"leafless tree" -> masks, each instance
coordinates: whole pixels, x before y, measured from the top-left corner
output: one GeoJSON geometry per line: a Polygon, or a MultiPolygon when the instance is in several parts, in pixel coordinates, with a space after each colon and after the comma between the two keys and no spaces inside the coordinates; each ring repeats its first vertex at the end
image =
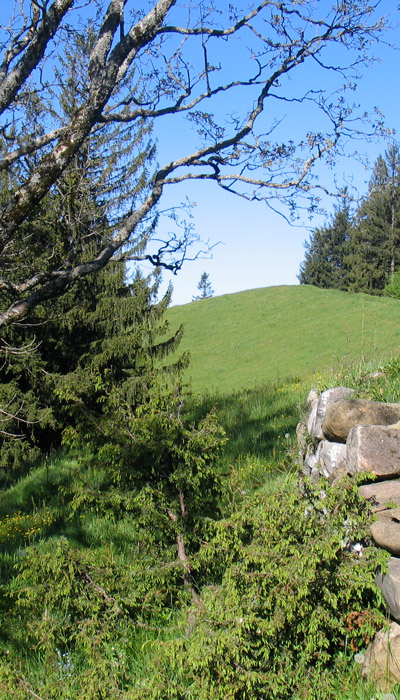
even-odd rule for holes
{"type": "MultiPolygon", "coordinates": [[[[100,271],[111,259],[137,257],[162,265],[167,253],[185,251],[186,239],[162,243],[155,254],[137,250],[152,214],[162,203],[162,195],[169,186],[189,180],[211,180],[226,190],[250,199],[282,199],[292,208],[296,194],[303,193],[311,197],[324,186],[313,177],[314,164],[323,158],[333,163],[344,141],[363,130],[345,96],[360,67],[369,65],[373,43],[379,40],[386,21],[379,14],[379,2],[328,2],[264,0],[240,10],[225,2],[160,0],[151,2],[127,0],[15,0],[14,11],[0,33],[0,129],[3,139],[0,164],[1,183],[0,240],[0,297],[2,301],[0,328],[22,320],[34,306],[63,293],[77,278],[100,271]],[[193,123],[197,141],[194,151],[181,155],[176,132],[176,158],[154,167],[138,199],[138,195],[84,261],[77,262],[69,250],[61,262],[49,246],[46,262],[27,273],[21,260],[30,254],[29,218],[53,188],[90,136],[116,123],[130,125],[174,118],[178,126],[184,115],[193,123]],[[60,124],[60,92],[55,69],[72,37],[90,26],[95,34],[80,104],[67,121],[60,124]],[[276,105],[284,102],[288,109],[311,103],[322,117],[315,129],[305,123],[302,137],[284,144],[274,136],[277,125],[276,105]],[[41,106],[37,122],[29,126],[23,116],[34,101],[41,106]],[[8,188],[7,172],[18,172],[18,185],[8,188]],[[310,64],[311,85],[306,84],[302,65],[310,64]],[[242,66],[228,58],[242,50],[242,66]],[[334,90],[325,87],[333,75],[336,81],[334,90]],[[5,274],[12,267],[13,275],[5,274]]],[[[366,121],[370,135],[383,126],[377,114],[377,122],[366,121]]]]}

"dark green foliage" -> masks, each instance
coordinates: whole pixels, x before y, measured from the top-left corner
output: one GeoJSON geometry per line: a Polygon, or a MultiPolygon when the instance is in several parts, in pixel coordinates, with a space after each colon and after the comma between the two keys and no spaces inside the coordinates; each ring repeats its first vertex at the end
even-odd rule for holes
{"type": "MultiPolygon", "coordinates": [[[[192,425],[187,422],[180,392],[158,391],[149,379],[147,400],[133,410],[119,403],[119,419],[106,407],[86,446],[84,432],[75,431],[79,457],[38,469],[1,496],[0,567],[2,594],[0,601],[0,698],[26,699],[32,691],[41,698],[125,700],[251,700],[258,698],[286,700],[339,700],[372,697],[374,693],[363,695],[361,682],[355,678],[353,655],[385,620],[381,598],[374,582],[376,568],[384,565],[387,554],[369,546],[368,512],[351,478],[334,490],[324,482],[314,489],[309,483],[299,489],[296,473],[272,482],[268,471],[252,482],[254,458],[234,462],[222,479],[218,478],[221,432],[212,414],[192,425]],[[365,544],[361,558],[351,547],[356,541],[365,544]],[[358,694],[344,689],[352,676],[358,694]],[[183,541],[186,560],[178,553],[183,541]],[[184,489],[184,515],[179,491],[184,489]]],[[[391,383],[398,374],[398,363],[393,362],[378,389],[381,398],[392,401],[391,383]]],[[[281,410],[277,395],[264,394],[265,411],[272,401],[281,410]]],[[[296,415],[294,404],[287,412],[296,415]]]]}
{"type": "MultiPolygon", "coordinates": [[[[104,404],[102,414],[96,418],[85,409],[83,420],[76,422],[76,426],[68,432],[67,438],[80,450],[89,449],[90,458],[84,455],[81,461],[82,469],[68,491],[73,512],[80,512],[86,508],[119,516],[129,511],[142,531],[142,540],[164,551],[164,557],[171,558],[168,548],[172,548],[172,564],[178,554],[181,581],[191,587],[189,558],[197,549],[210,520],[218,516],[221,487],[217,469],[217,458],[224,441],[223,432],[214,414],[210,413],[196,425],[188,423],[183,412],[184,402],[179,391],[163,390],[155,383],[136,408],[127,401],[121,386],[110,392],[105,389],[103,395],[104,404]]],[[[168,595],[173,598],[171,586],[168,595]]]]}
{"type": "Polygon", "coordinates": [[[391,279],[386,285],[384,289],[384,295],[387,296],[398,299],[400,299],[400,270],[397,270],[391,279]]]}
{"type": "Polygon", "coordinates": [[[354,272],[353,287],[355,291],[366,291],[370,293],[382,293],[386,284],[390,282],[397,269],[400,262],[399,248],[400,238],[400,152],[399,147],[393,144],[387,150],[384,155],[378,158],[375,164],[373,174],[369,184],[369,193],[358,209],[357,218],[357,223],[352,241],[349,262],[354,272]]]}
{"type": "Polygon", "coordinates": [[[192,582],[192,560],[218,514],[218,499],[221,487],[216,471],[216,461],[223,439],[214,415],[210,414],[196,426],[183,424],[181,396],[166,392],[163,397],[156,393],[134,410],[122,405],[119,413],[105,411],[99,424],[100,431],[82,445],[79,439],[79,423],[74,436],[81,455],[51,498],[58,501],[59,516],[46,510],[35,518],[36,531],[27,531],[28,513],[4,521],[7,537],[0,539],[0,545],[16,555],[16,567],[8,570],[0,612],[3,621],[0,649],[14,650],[0,669],[0,698],[16,690],[28,671],[18,671],[21,653],[29,665],[48,669],[38,680],[30,673],[30,682],[39,684],[40,692],[59,698],[82,697],[89,699],[120,697],[122,692],[131,686],[130,676],[138,634],[142,630],[160,629],[176,607],[192,598],[200,582],[192,582]],[[50,526],[55,534],[46,540],[44,536],[50,526]],[[91,453],[82,453],[88,446],[99,451],[91,453]],[[30,539],[38,540],[36,544],[27,547],[30,539]],[[22,535],[14,538],[12,529],[22,535]]]}
{"type": "MultiPolygon", "coordinates": [[[[155,343],[150,340],[152,321],[155,327],[151,337],[166,330],[158,320],[170,300],[170,291],[158,306],[155,302],[157,282],[149,284],[138,278],[131,285],[126,282],[124,263],[111,262],[108,267],[94,275],[79,279],[65,294],[36,308],[24,322],[4,329],[1,348],[0,405],[4,411],[0,425],[0,466],[5,482],[17,478],[36,457],[59,446],[65,417],[61,412],[56,389],[70,374],[86,385],[87,397],[108,363],[113,381],[119,381],[123,373],[129,369],[139,377],[148,367],[139,368],[147,352],[153,360],[178,343],[180,332],[155,350],[155,343]],[[89,353],[97,354],[97,369],[95,359],[88,360],[89,353]]],[[[44,200],[33,211],[10,243],[1,252],[1,266],[11,283],[19,281],[23,276],[34,277],[47,266],[48,246],[52,248],[51,263],[56,269],[81,262],[90,251],[95,254],[96,246],[109,238],[115,226],[120,225],[133,202],[141,198],[146,187],[147,169],[153,155],[152,143],[147,143],[149,129],[138,123],[135,127],[110,126],[90,136],[44,200]],[[29,255],[26,247],[29,240],[29,255]]],[[[83,80],[93,39],[90,27],[85,34],[73,33],[58,73],[63,112],[57,116],[62,125],[80,105],[86,89],[83,80]]],[[[46,114],[46,107],[39,100],[25,106],[24,118],[40,130],[41,115],[46,114]]],[[[10,191],[27,175],[11,167],[2,178],[2,192],[10,191]]],[[[3,286],[0,295],[6,306],[15,298],[12,287],[3,286]]],[[[144,240],[138,235],[132,254],[144,245],[144,240]]],[[[25,169],[29,172],[36,164],[27,156],[25,169]]],[[[127,74],[126,81],[132,81],[132,76],[127,74]]]]}
{"type": "MultiPolygon", "coordinates": [[[[354,650],[364,646],[385,620],[381,598],[374,584],[375,568],[386,560],[387,554],[366,546],[360,559],[352,550],[352,542],[368,542],[368,531],[364,505],[351,482],[336,490],[328,490],[323,502],[317,490],[309,489],[309,504],[291,481],[283,491],[267,495],[260,492],[231,517],[217,523],[214,536],[201,550],[195,562],[196,572],[207,571],[209,585],[203,588],[200,602],[189,609],[186,635],[166,645],[153,677],[145,685],[148,697],[153,699],[240,700],[261,698],[333,700],[337,695],[335,672],[329,673],[334,658],[348,647],[354,650]],[[351,624],[354,617],[360,620],[360,626],[351,624]]],[[[132,697],[139,699],[139,692],[132,697]]]]}
{"type": "Polygon", "coordinates": [[[348,205],[344,204],[338,209],[328,225],[317,229],[312,233],[309,242],[305,243],[306,252],[305,258],[300,267],[299,280],[301,284],[312,284],[319,287],[330,288],[375,294],[382,294],[385,286],[392,281],[400,262],[399,248],[400,238],[400,151],[398,145],[392,144],[383,155],[377,159],[369,184],[368,193],[359,206],[353,220],[350,219],[348,205]]]}
{"type": "MultiPolygon", "coordinates": [[[[25,354],[10,353],[3,368],[0,396],[9,413],[15,415],[7,423],[7,432],[12,435],[2,435],[1,465],[5,470],[16,469],[14,473],[5,472],[9,478],[16,478],[27,462],[44,452],[59,447],[66,418],[72,426],[88,408],[94,413],[103,411],[97,388],[125,382],[126,398],[136,404],[140,401],[147,375],[179,343],[182,328],[168,338],[163,338],[169,329],[162,317],[170,299],[170,290],[160,302],[155,301],[158,287],[157,277],[152,283],[138,276],[131,284],[127,284],[123,266],[115,262],[94,278],[82,280],[49,308],[35,314],[36,350],[25,354]],[[70,408],[61,410],[60,397],[68,395],[70,408]],[[79,387],[79,399],[74,393],[75,387],[79,387]],[[23,438],[15,441],[14,434],[23,438]]],[[[33,330],[12,328],[13,338],[9,341],[14,345],[33,330]]],[[[184,365],[185,360],[181,357],[174,365],[176,370],[184,365]]]]}
{"type": "Polygon", "coordinates": [[[310,235],[310,240],[305,242],[306,253],[305,258],[301,265],[298,277],[300,284],[310,284],[323,288],[333,288],[345,291],[349,288],[350,272],[347,261],[348,249],[352,226],[349,204],[344,199],[341,206],[337,208],[331,220],[326,226],[317,229],[310,235]]]}

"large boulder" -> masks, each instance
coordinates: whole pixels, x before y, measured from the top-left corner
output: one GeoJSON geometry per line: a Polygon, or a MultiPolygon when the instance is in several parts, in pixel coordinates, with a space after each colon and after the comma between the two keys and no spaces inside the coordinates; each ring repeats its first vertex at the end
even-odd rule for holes
{"type": "Polygon", "coordinates": [[[322,432],[325,438],[334,442],[346,442],[349,433],[352,428],[357,425],[373,425],[388,426],[394,424],[400,420],[400,404],[391,404],[361,399],[349,399],[335,402],[327,407],[322,427],[322,432]]]}
{"type": "Polygon", "coordinates": [[[362,676],[375,683],[378,689],[388,691],[394,685],[400,681],[400,625],[395,622],[393,622],[388,629],[383,629],[378,632],[375,638],[366,650],[362,670],[362,676]]]}
{"type": "Polygon", "coordinates": [[[317,395],[310,392],[308,404],[311,405],[311,410],[307,422],[307,427],[310,435],[319,440],[323,439],[322,426],[328,407],[337,402],[349,398],[355,391],[346,387],[337,387],[324,391],[317,399],[317,395]]]}
{"type": "Polygon", "coordinates": [[[400,508],[395,508],[379,511],[377,514],[377,520],[371,524],[370,529],[372,537],[377,545],[385,549],[396,556],[400,556],[400,508]]]}
{"type": "Polygon", "coordinates": [[[359,487],[359,492],[369,503],[373,512],[384,510],[392,506],[400,507],[400,481],[395,479],[381,482],[374,482],[369,484],[365,484],[359,487]]]}
{"type": "Polygon", "coordinates": [[[400,431],[391,429],[387,427],[370,425],[367,426],[357,425],[350,430],[347,441],[347,469],[349,473],[354,474],[361,472],[370,472],[381,478],[389,478],[400,474],[400,431]]]}
{"type": "Polygon", "coordinates": [[[400,621],[400,559],[391,556],[388,563],[388,572],[384,574],[377,574],[375,580],[377,585],[380,589],[388,607],[390,614],[395,620],[400,621]]]}

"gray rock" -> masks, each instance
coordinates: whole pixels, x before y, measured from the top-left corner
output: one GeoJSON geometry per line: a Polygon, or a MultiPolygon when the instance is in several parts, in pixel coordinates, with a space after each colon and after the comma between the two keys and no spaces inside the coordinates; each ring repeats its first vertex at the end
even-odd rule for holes
{"type": "Polygon", "coordinates": [[[309,393],[308,395],[306,404],[308,408],[312,407],[318,400],[320,396],[320,392],[316,388],[312,388],[309,393]]]}
{"type": "Polygon", "coordinates": [[[326,440],[322,440],[318,446],[316,454],[316,461],[319,466],[321,472],[327,479],[335,472],[346,464],[347,450],[346,444],[330,442],[326,440]]]}
{"type": "Polygon", "coordinates": [[[311,479],[314,484],[317,484],[321,476],[318,468],[314,467],[315,468],[312,468],[310,473],[311,479]]]}
{"type": "Polygon", "coordinates": [[[378,520],[371,525],[370,528],[371,534],[376,544],[385,549],[396,556],[400,556],[400,508],[379,511],[377,514],[378,520]]]}
{"type": "Polygon", "coordinates": [[[299,422],[296,427],[296,433],[298,449],[298,461],[300,465],[304,463],[305,458],[307,454],[308,443],[307,442],[308,433],[306,424],[303,422],[299,422]]]}
{"type": "Polygon", "coordinates": [[[318,402],[314,402],[311,414],[307,423],[307,426],[311,435],[318,439],[323,439],[322,426],[327,409],[330,405],[348,398],[354,393],[354,390],[344,387],[336,387],[325,391],[320,395],[318,402]]]}
{"type": "Polygon", "coordinates": [[[314,436],[315,430],[315,422],[316,424],[317,413],[318,401],[316,401],[312,406],[306,422],[307,428],[308,431],[310,435],[314,436]]]}
{"type": "Polygon", "coordinates": [[[388,481],[366,484],[359,487],[359,493],[370,503],[371,509],[375,512],[386,509],[391,506],[400,506],[400,481],[394,479],[388,481]]]}
{"type": "Polygon", "coordinates": [[[306,407],[306,418],[305,420],[308,432],[311,436],[313,433],[316,418],[317,406],[320,394],[319,390],[312,388],[309,393],[307,398],[306,407]]]}
{"type": "Polygon", "coordinates": [[[400,431],[391,429],[384,426],[365,426],[357,425],[350,430],[347,441],[347,469],[349,473],[354,474],[365,471],[373,473],[378,477],[390,477],[400,474],[400,431]]]}
{"type": "Polygon", "coordinates": [[[317,461],[316,456],[315,454],[311,454],[306,457],[304,473],[309,474],[310,474],[313,469],[317,468],[317,461]]]}
{"type": "Polygon", "coordinates": [[[388,563],[388,573],[384,574],[377,574],[375,580],[378,587],[379,587],[386,602],[391,615],[395,620],[400,621],[400,559],[391,556],[388,563]]]}
{"type": "Polygon", "coordinates": [[[400,681],[400,626],[394,621],[387,630],[385,629],[380,630],[373,641],[368,647],[365,653],[364,663],[362,669],[362,677],[374,682],[378,689],[384,691],[389,691],[393,685],[400,681]]]}
{"type": "Polygon", "coordinates": [[[400,418],[400,404],[390,404],[360,399],[337,401],[332,405],[328,406],[322,426],[322,431],[325,438],[331,441],[340,442],[345,442],[351,429],[357,425],[373,425],[388,426],[396,423],[400,418]]]}

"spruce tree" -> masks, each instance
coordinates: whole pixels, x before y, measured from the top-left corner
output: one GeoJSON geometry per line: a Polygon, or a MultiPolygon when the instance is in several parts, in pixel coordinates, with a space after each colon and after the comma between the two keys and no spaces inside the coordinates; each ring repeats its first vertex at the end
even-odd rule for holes
{"type": "Polygon", "coordinates": [[[200,293],[198,296],[194,296],[192,300],[195,301],[206,298],[211,298],[214,293],[209,277],[208,273],[203,272],[201,276],[197,287],[200,293]]]}
{"type": "MultiPolygon", "coordinates": [[[[82,357],[87,357],[106,337],[109,343],[132,345],[122,358],[112,360],[122,374],[124,362],[134,366],[133,357],[140,344],[133,336],[132,326],[142,329],[153,318],[155,329],[169,300],[169,293],[160,304],[154,304],[155,287],[138,278],[131,284],[127,284],[125,265],[115,261],[95,275],[82,278],[64,294],[55,300],[36,307],[26,323],[11,326],[3,331],[3,341],[9,350],[3,353],[0,389],[0,404],[5,410],[0,426],[0,466],[9,474],[12,469],[17,477],[25,463],[60,444],[63,420],[55,391],[58,382],[85,366],[82,357]]],[[[22,265],[31,276],[39,273],[48,243],[52,241],[52,257],[62,265],[69,250],[71,265],[83,260],[88,250],[110,237],[115,226],[120,225],[133,202],[140,198],[146,183],[146,165],[153,152],[148,130],[139,125],[135,127],[109,126],[100,135],[96,131],[88,138],[49,194],[32,212],[18,232],[19,240],[1,254],[9,279],[19,276],[22,265]],[[17,260],[14,249],[23,248],[25,238],[29,243],[30,255],[17,260]],[[138,155],[127,164],[127,151],[138,155]]],[[[56,77],[60,86],[63,111],[58,117],[61,126],[78,107],[85,89],[83,78],[92,42],[90,29],[86,35],[74,33],[56,77]]],[[[25,106],[25,116],[40,136],[40,117],[46,113],[46,106],[38,100],[25,106]]],[[[22,176],[19,168],[10,168],[2,177],[0,197],[18,186],[22,176]]],[[[34,157],[27,156],[25,162],[27,173],[34,167],[34,157]]],[[[148,337],[142,340],[151,353],[152,345],[148,337]]],[[[171,346],[178,340],[179,332],[171,340],[171,346]]],[[[0,295],[7,296],[7,290],[1,290],[0,295]]],[[[123,352],[114,348],[116,355],[123,352]]]]}
{"type": "Polygon", "coordinates": [[[350,280],[350,272],[348,264],[348,248],[352,225],[349,203],[343,198],[330,220],[325,226],[315,229],[310,236],[309,240],[304,243],[306,251],[304,260],[301,264],[298,278],[301,284],[308,284],[323,288],[333,288],[347,291],[350,280]]]}
{"type": "Polygon", "coordinates": [[[392,144],[383,155],[377,159],[369,185],[368,194],[358,209],[356,225],[352,233],[350,244],[350,251],[348,261],[353,271],[353,279],[352,288],[356,291],[364,291],[376,294],[382,293],[386,285],[392,280],[400,262],[399,244],[400,240],[400,151],[398,145],[392,144]]]}

